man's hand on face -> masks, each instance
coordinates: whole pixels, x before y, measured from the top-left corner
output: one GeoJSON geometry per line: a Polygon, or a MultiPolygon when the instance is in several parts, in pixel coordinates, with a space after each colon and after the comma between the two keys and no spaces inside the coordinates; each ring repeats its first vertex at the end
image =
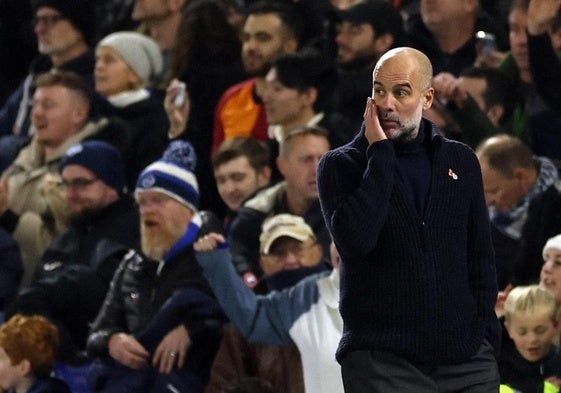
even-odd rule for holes
{"type": "Polygon", "coordinates": [[[365,136],[369,143],[370,144],[383,140],[388,139],[384,132],[381,126],[378,116],[378,110],[374,100],[370,97],[368,97],[364,114],[365,130],[365,136]]]}

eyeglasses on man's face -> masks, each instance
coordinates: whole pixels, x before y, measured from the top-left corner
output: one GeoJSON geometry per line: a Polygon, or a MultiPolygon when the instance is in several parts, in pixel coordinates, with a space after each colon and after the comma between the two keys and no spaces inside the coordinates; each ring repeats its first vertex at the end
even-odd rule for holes
{"type": "Polygon", "coordinates": [[[79,191],[82,191],[95,182],[99,180],[98,178],[93,178],[89,179],[83,178],[76,178],[70,180],[66,179],[62,179],[58,184],[59,187],[65,190],[71,189],[79,191]]]}
{"type": "Polygon", "coordinates": [[[49,28],[65,18],[63,15],[57,14],[53,14],[49,15],[37,15],[33,17],[32,22],[32,26],[35,27],[40,24],[42,24],[49,28]]]}

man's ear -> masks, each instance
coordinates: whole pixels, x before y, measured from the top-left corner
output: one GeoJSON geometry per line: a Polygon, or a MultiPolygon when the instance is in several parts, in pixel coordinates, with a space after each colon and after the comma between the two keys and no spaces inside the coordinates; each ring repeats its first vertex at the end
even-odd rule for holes
{"type": "Polygon", "coordinates": [[[314,261],[318,261],[317,262],[314,266],[320,263],[323,258],[324,252],[323,253],[323,248],[320,243],[315,243],[311,250],[311,255],[314,261]]]}
{"type": "Polygon", "coordinates": [[[429,86],[424,93],[423,100],[423,109],[425,110],[429,109],[432,105],[434,99],[434,95],[435,93],[434,88],[430,87],[429,86]]]}
{"type": "Polygon", "coordinates": [[[25,377],[29,377],[33,375],[33,372],[30,361],[28,359],[24,359],[18,364],[17,365],[17,369],[20,375],[25,377]]]}
{"type": "Polygon", "coordinates": [[[306,97],[306,101],[309,105],[313,107],[314,104],[317,100],[318,95],[318,91],[315,87],[311,87],[304,92],[302,94],[306,97]]]}
{"type": "Polygon", "coordinates": [[[501,119],[504,113],[504,107],[501,105],[496,104],[498,105],[494,105],[487,111],[487,115],[491,121],[494,125],[498,126],[501,119]]]}
{"type": "Polygon", "coordinates": [[[284,53],[289,53],[287,54],[295,53],[298,49],[298,43],[296,39],[294,38],[290,38],[286,40],[285,41],[283,44],[284,53]]]}
{"type": "Polygon", "coordinates": [[[259,170],[257,173],[257,178],[259,187],[263,187],[269,184],[270,183],[271,175],[272,171],[270,166],[267,165],[259,170]]]}
{"type": "Polygon", "coordinates": [[[74,123],[78,125],[86,123],[87,120],[89,116],[89,111],[90,109],[89,104],[82,100],[77,102],[74,106],[74,110],[72,112],[72,119],[74,123]]]}

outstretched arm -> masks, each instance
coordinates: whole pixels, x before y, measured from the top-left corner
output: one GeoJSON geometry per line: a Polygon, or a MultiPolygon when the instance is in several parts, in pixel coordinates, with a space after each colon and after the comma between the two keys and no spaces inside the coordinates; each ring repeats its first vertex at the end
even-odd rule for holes
{"type": "Polygon", "coordinates": [[[204,273],[226,314],[248,340],[254,342],[273,344],[288,344],[292,342],[288,332],[296,318],[312,304],[311,300],[295,296],[294,291],[287,290],[280,292],[274,292],[267,296],[257,296],[245,285],[237,274],[233,266],[229,250],[225,249],[217,249],[219,244],[224,244],[224,238],[218,234],[211,233],[197,241],[194,245],[199,263],[203,269],[204,273]]]}

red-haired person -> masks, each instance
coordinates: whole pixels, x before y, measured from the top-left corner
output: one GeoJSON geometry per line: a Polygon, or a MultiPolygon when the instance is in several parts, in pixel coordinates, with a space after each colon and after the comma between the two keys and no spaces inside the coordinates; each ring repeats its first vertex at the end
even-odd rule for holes
{"type": "Polygon", "coordinates": [[[17,313],[0,327],[0,391],[14,393],[71,393],[70,388],[61,380],[50,377],[55,363],[55,359],[58,348],[58,329],[49,320],[41,316],[24,316],[17,313]]]}

